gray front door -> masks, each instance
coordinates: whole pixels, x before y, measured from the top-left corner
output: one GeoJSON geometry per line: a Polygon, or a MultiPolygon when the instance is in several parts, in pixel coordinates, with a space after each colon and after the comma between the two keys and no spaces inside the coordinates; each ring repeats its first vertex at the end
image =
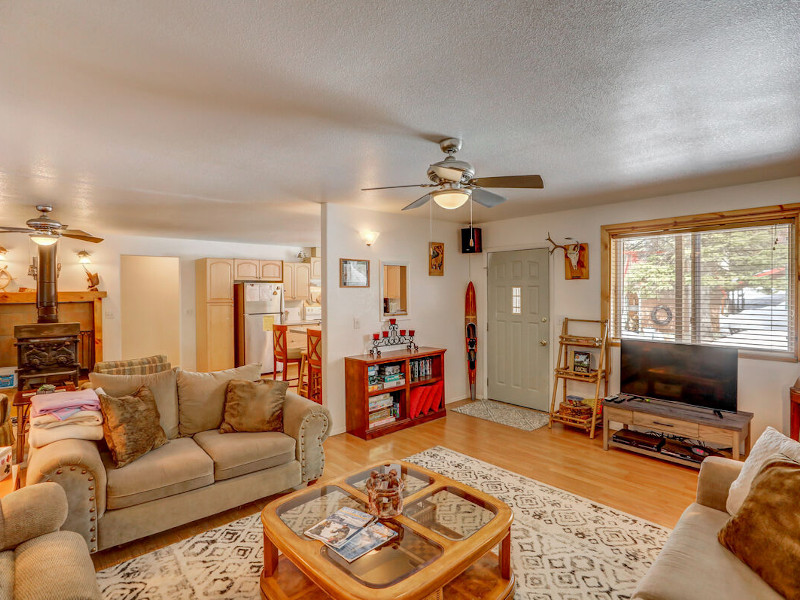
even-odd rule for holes
{"type": "Polygon", "coordinates": [[[549,410],[549,382],[551,378],[549,363],[550,342],[549,285],[549,256],[547,248],[490,253],[488,259],[488,397],[492,399],[544,411],[549,410]]]}

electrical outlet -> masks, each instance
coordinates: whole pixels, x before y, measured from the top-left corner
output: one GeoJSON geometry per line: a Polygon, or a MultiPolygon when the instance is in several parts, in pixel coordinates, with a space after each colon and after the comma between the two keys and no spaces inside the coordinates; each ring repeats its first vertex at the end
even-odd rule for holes
{"type": "Polygon", "coordinates": [[[111,320],[115,319],[115,313],[107,309],[104,313],[104,318],[107,320],[111,320]]]}
{"type": "Polygon", "coordinates": [[[353,327],[355,330],[359,330],[361,328],[360,321],[359,317],[355,316],[353,318],[353,327]]]}

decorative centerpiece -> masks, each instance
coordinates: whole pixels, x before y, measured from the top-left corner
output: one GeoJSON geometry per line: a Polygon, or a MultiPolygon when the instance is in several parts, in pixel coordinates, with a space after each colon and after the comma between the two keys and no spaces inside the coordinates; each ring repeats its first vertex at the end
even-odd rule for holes
{"type": "Polygon", "coordinates": [[[37,390],[37,394],[48,394],[55,393],[56,389],[56,386],[51,384],[42,384],[37,390]]]}
{"type": "Polygon", "coordinates": [[[379,358],[381,355],[380,347],[391,346],[406,344],[408,351],[413,350],[417,351],[419,348],[415,342],[415,330],[399,329],[396,318],[390,318],[389,323],[388,330],[372,334],[372,347],[368,353],[379,358]]]}
{"type": "Polygon", "coordinates": [[[399,475],[396,469],[392,469],[387,473],[381,473],[373,470],[365,484],[368,495],[368,504],[367,509],[369,513],[381,519],[390,518],[402,514],[403,506],[403,491],[405,482],[399,475]]]}

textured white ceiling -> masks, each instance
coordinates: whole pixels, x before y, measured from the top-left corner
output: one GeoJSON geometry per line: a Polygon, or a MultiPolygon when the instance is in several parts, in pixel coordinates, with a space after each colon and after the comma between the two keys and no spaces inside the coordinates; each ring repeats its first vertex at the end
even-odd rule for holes
{"type": "MultiPolygon", "coordinates": [[[[479,176],[540,173],[546,182],[544,191],[509,191],[506,205],[475,211],[479,220],[505,218],[562,208],[800,174],[800,3],[793,0],[726,0],[474,2],[354,0],[262,2],[173,1],[105,2],[67,0],[47,2],[2,2],[0,13],[0,224],[16,225],[33,214],[30,205],[42,198],[53,202],[62,220],[104,236],[115,232],[272,243],[305,244],[319,242],[319,202],[343,202],[394,212],[421,194],[414,190],[360,193],[360,187],[425,182],[426,165],[443,157],[431,139],[462,135],[465,145],[459,157],[474,163],[479,176]]],[[[436,216],[466,220],[467,207],[436,216]]]]}

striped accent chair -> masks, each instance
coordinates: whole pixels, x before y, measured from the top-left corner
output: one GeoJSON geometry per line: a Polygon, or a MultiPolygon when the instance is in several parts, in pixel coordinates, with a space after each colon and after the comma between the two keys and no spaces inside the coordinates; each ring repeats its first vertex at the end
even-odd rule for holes
{"type": "Polygon", "coordinates": [[[156,355],[148,357],[118,361],[106,361],[95,363],[94,372],[99,373],[121,375],[134,375],[160,373],[172,369],[171,364],[168,360],[166,355],[156,355]]]}

